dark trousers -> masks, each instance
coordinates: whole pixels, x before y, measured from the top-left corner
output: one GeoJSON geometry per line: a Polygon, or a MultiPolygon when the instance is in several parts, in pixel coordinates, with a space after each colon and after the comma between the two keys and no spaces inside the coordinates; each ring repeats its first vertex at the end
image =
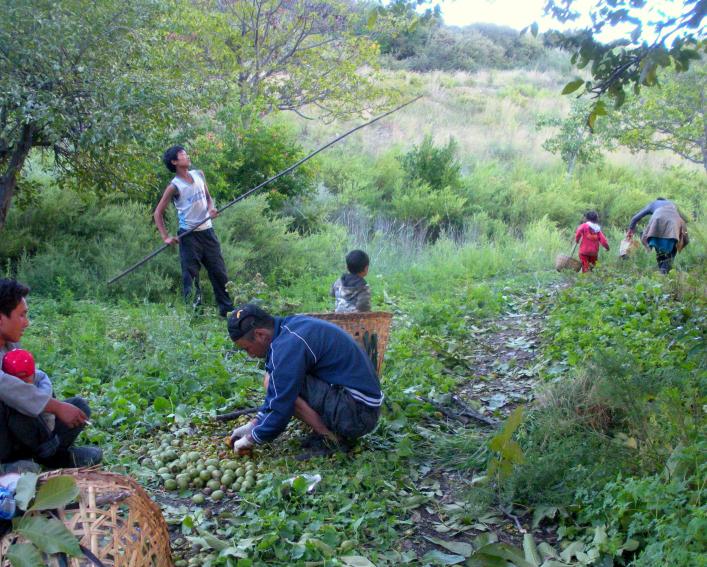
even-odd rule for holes
{"type": "MultiPolygon", "coordinates": [[[[31,459],[50,468],[61,468],[74,466],[68,450],[85,427],[70,428],[57,418],[54,432],[50,432],[42,418],[27,416],[0,402],[0,463],[8,463],[23,459],[31,459]],[[41,457],[37,454],[45,444],[54,442],[57,446],[55,452],[51,455],[41,457]]],[[[88,404],[82,397],[73,397],[64,401],[81,409],[88,417],[91,413],[88,404]]]]}
{"type": "MultiPolygon", "coordinates": [[[[228,281],[228,277],[219,242],[213,228],[200,231],[195,231],[180,240],[180,256],[183,286],[183,294],[186,301],[192,295],[192,288],[195,283],[198,298],[200,293],[198,276],[200,268],[204,266],[208,274],[221,315],[225,315],[234,309],[232,302],[226,291],[225,286],[228,281]]],[[[180,229],[179,234],[186,232],[180,229]]]]}
{"type": "Polygon", "coordinates": [[[677,247],[673,247],[673,250],[670,252],[665,252],[660,250],[656,248],[656,258],[659,269],[662,274],[666,274],[670,271],[672,267],[672,263],[677,253],[677,247]]]}

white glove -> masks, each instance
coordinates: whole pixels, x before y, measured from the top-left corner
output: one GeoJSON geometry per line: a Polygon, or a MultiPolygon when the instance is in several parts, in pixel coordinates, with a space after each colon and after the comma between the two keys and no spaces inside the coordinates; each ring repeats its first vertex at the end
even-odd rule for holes
{"type": "Polygon", "coordinates": [[[253,421],[249,421],[248,423],[233,430],[231,437],[231,444],[233,444],[236,440],[246,436],[250,434],[256,425],[253,421]]]}
{"type": "Polygon", "coordinates": [[[254,444],[250,436],[246,435],[236,441],[233,445],[233,450],[237,452],[242,450],[251,448],[254,444]]]}

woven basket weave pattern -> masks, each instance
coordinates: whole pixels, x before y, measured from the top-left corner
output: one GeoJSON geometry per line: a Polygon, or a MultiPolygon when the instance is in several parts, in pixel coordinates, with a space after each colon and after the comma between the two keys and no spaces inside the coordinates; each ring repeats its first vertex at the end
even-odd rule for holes
{"type": "Polygon", "coordinates": [[[369,349],[370,343],[366,344],[372,336],[376,336],[377,346],[377,356],[374,365],[379,376],[388,342],[392,314],[385,312],[355,312],[353,313],[310,313],[306,315],[328,321],[337,325],[351,335],[366,352],[370,354],[369,349]]]}
{"type": "MultiPolygon", "coordinates": [[[[88,549],[108,567],[173,567],[167,527],[159,508],[139,485],[129,477],[99,470],[87,469],[63,469],[40,475],[40,481],[56,476],[67,475],[74,477],[80,490],[77,509],[59,510],[58,516],[84,547],[88,549]]],[[[11,567],[5,555],[10,545],[21,540],[16,533],[9,533],[0,542],[0,567],[11,567]]],[[[70,567],[87,567],[93,564],[87,558],[71,558],[68,563],[70,567]]]]}
{"type": "Polygon", "coordinates": [[[582,265],[580,261],[564,254],[559,254],[556,258],[555,263],[555,267],[557,271],[568,270],[578,271],[581,269],[582,265]]]}

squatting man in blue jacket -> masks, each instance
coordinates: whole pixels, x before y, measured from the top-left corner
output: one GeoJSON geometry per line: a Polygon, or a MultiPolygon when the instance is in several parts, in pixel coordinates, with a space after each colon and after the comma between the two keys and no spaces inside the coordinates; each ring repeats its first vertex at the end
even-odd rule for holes
{"type": "Polygon", "coordinates": [[[310,426],[314,432],[302,444],[310,453],[301,457],[323,456],[339,450],[350,450],[356,439],[370,432],[376,427],[383,398],[378,377],[369,358],[355,341],[344,331],[334,324],[308,316],[273,317],[259,307],[249,304],[236,309],[228,319],[228,332],[235,344],[253,358],[264,358],[266,370],[264,381],[266,397],[256,417],[251,422],[234,430],[231,436],[231,443],[236,451],[272,441],[284,431],[293,416],[310,426]]]}

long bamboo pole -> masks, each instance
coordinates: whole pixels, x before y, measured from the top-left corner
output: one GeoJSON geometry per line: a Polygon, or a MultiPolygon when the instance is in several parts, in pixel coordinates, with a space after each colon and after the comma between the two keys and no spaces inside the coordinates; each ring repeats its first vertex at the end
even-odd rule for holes
{"type": "MultiPolygon", "coordinates": [[[[330,147],[351,134],[376,122],[388,116],[413,103],[422,97],[421,95],[402,104],[397,107],[378,116],[369,121],[354,128],[337,137],[323,146],[314,151],[279,173],[247,191],[218,209],[219,213],[229,208],[238,202],[248,197],[262,188],[289,173],[324,150],[330,147]]],[[[152,252],[130,267],[108,281],[108,286],[137,269],[162,252],[171,245],[164,244],[152,252]]],[[[210,218],[209,216],[190,229],[176,237],[180,240],[184,237],[190,234],[210,218]]]]}

